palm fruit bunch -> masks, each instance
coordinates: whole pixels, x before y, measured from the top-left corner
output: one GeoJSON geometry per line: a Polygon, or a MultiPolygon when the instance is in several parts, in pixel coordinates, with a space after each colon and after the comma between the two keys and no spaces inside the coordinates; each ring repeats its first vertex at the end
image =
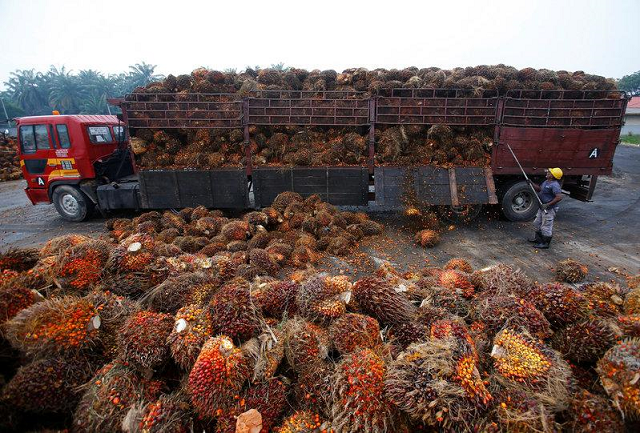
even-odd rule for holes
{"type": "Polygon", "coordinates": [[[249,253],[249,261],[250,265],[255,266],[261,274],[265,274],[275,276],[279,273],[280,267],[276,260],[272,257],[270,253],[264,249],[258,248],[252,248],[249,253]]]}
{"type": "Polygon", "coordinates": [[[20,179],[22,176],[20,166],[20,161],[16,151],[18,147],[16,141],[10,138],[4,138],[0,143],[0,182],[16,180],[20,179]]]}
{"type": "Polygon", "coordinates": [[[342,358],[336,369],[333,379],[334,383],[331,411],[332,415],[332,427],[337,431],[385,431],[392,428],[395,416],[393,405],[387,398],[385,394],[385,379],[387,372],[387,367],[384,360],[371,349],[361,348],[342,358]]]}
{"type": "Polygon", "coordinates": [[[620,315],[615,318],[615,325],[620,329],[620,333],[625,337],[640,337],[640,314],[634,314],[632,315],[620,315]]]}
{"type": "Polygon", "coordinates": [[[439,285],[447,289],[458,292],[462,296],[466,298],[470,298],[474,295],[475,289],[473,285],[467,276],[461,272],[451,269],[441,272],[438,279],[439,285]]]}
{"type": "Polygon", "coordinates": [[[98,340],[100,336],[98,331],[101,325],[101,319],[98,311],[88,299],[70,297],[54,298],[39,302],[21,311],[5,325],[5,336],[12,346],[30,355],[52,355],[66,353],[72,353],[76,351],[91,348],[98,340]]]}
{"type": "Polygon", "coordinates": [[[584,265],[574,260],[569,258],[558,262],[556,266],[556,277],[557,281],[571,283],[576,283],[580,282],[584,280],[588,272],[588,268],[584,265]]]}
{"type": "Polygon", "coordinates": [[[466,273],[471,274],[473,271],[471,264],[466,260],[462,258],[452,258],[444,265],[443,269],[448,270],[455,270],[466,273]]]}
{"type": "Polygon", "coordinates": [[[307,367],[325,359],[328,355],[330,346],[330,338],[328,332],[323,328],[313,323],[298,317],[286,321],[284,330],[285,334],[285,355],[290,366],[296,371],[300,371],[307,367]]]}
{"type": "Polygon", "coordinates": [[[426,306],[438,308],[443,308],[451,314],[463,317],[468,316],[471,306],[470,302],[467,298],[463,297],[461,292],[448,289],[436,284],[432,285],[423,279],[420,283],[424,284],[421,293],[421,306],[426,306]]]}
{"type": "Polygon", "coordinates": [[[10,249],[4,253],[0,254],[0,270],[13,270],[19,272],[26,271],[34,267],[40,257],[38,249],[10,249]]]}
{"type": "Polygon", "coordinates": [[[461,356],[457,353],[456,342],[453,338],[431,339],[431,340],[411,345],[390,364],[385,384],[386,395],[398,408],[415,422],[444,429],[454,429],[474,420],[475,416],[475,398],[490,399],[489,395],[480,378],[471,356],[461,356]]]}
{"type": "Polygon", "coordinates": [[[35,289],[29,287],[28,279],[18,273],[12,278],[7,278],[0,281],[0,325],[16,316],[20,311],[29,307],[43,298],[35,289]]]}
{"type": "Polygon", "coordinates": [[[78,387],[88,381],[96,371],[91,363],[83,360],[67,360],[60,358],[43,358],[32,362],[19,368],[17,372],[2,390],[2,398],[20,410],[32,413],[63,413],[73,409],[80,397],[78,387]]]}
{"type": "Polygon", "coordinates": [[[297,312],[296,300],[300,286],[296,281],[273,281],[259,284],[254,288],[252,288],[252,297],[256,298],[256,302],[260,307],[265,316],[281,319],[284,315],[291,316],[297,312]]]}
{"type": "Polygon", "coordinates": [[[640,376],[640,339],[634,338],[628,338],[619,342],[607,351],[603,357],[597,363],[597,371],[599,375],[601,383],[617,409],[622,412],[626,418],[637,419],[640,415],[640,382],[638,379],[640,376]]]}
{"type": "Polygon", "coordinates": [[[526,333],[507,328],[499,332],[494,339],[491,355],[496,371],[503,377],[511,381],[533,385],[546,381],[554,365],[554,357],[552,351],[526,333]]]}
{"type": "Polygon", "coordinates": [[[553,327],[558,328],[577,321],[589,315],[591,311],[588,299],[581,293],[577,290],[567,285],[560,283],[551,283],[540,287],[531,293],[533,302],[549,321],[553,327]]]}
{"type": "Polygon", "coordinates": [[[573,323],[555,333],[552,342],[552,346],[561,353],[565,358],[578,363],[589,363],[597,361],[610,347],[614,345],[617,339],[616,334],[608,322],[604,320],[595,318],[573,323]]]}
{"type": "Polygon", "coordinates": [[[209,308],[212,326],[214,333],[222,333],[233,339],[246,340],[253,336],[258,329],[258,306],[254,305],[251,296],[249,284],[242,280],[232,280],[223,286],[218,292],[214,294],[208,306],[209,308]]]}
{"type": "Polygon", "coordinates": [[[40,251],[40,257],[44,258],[52,256],[56,256],[62,251],[81,244],[91,240],[89,237],[78,234],[70,234],[52,238],[47,241],[40,251]]]}
{"type": "Polygon", "coordinates": [[[284,420],[282,424],[273,431],[276,433],[330,433],[334,431],[330,426],[329,422],[325,421],[321,418],[320,414],[309,411],[298,411],[293,414],[284,420]]]}
{"type": "Polygon", "coordinates": [[[299,203],[303,204],[304,200],[301,195],[295,192],[287,191],[278,194],[272,203],[271,207],[282,214],[288,206],[289,207],[293,203],[299,203]]]}
{"type": "Polygon", "coordinates": [[[593,394],[586,390],[581,390],[572,399],[570,408],[572,415],[567,427],[572,431],[586,433],[614,433],[624,431],[624,424],[619,412],[613,408],[607,399],[599,395],[593,394]]]}
{"type": "Polygon", "coordinates": [[[81,293],[85,292],[100,282],[103,270],[109,259],[111,250],[110,245],[103,241],[97,240],[90,240],[64,250],[58,254],[55,265],[53,269],[54,276],[57,282],[62,288],[81,293]]]}
{"type": "Polygon", "coordinates": [[[84,393],[74,413],[73,430],[78,432],[89,431],[120,431],[125,418],[134,404],[143,404],[157,400],[164,385],[159,380],[146,379],[140,376],[135,371],[117,361],[103,366],[90,381],[83,386],[84,393]]]}
{"type": "Polygon", "coordinates": [[[94,305],[99,314],[100,320],[100,342],[104,354],[110,359],[116,357],[118,352],[118,335],[121,327],[130,315],[139,310],[139,305],[131,299],[106,291],[94,290],[85,298],[94,305]]]}
{"type": "Polygon", "coordinates": [[[414,239],[417,244],[425,248],[431,248],[436,246],[440,241],[440,236],[438,232],[434,230],[430,229],[425,229],[420,231],[415,235],[414,239]]]}
{"type": "Polygon", "coordinates": [[[306,318],[322,323],[326,323],[339,317],[346,312],[346,306],[343,293],[344,289],[340,284],[333,284],[331,278],[324,275],[315,275],[307,279],[300,287],[297,294],[296,303],[299,313],[306,318]]]}
{"type": "Polygon", "coordinates": [[[500,264],[475,271],[471,276],[471,280],[477,291],[487,291],[497,295],[510,295],[514,294],[523,299],[530,299],[530,293],[535,289],[535,284],[520,270],[504,264],[500,264]]]}
{"type": "Polygon", "coordinates": [[[542,340],[548,338],[552,335],[549,322],[541,312],[531,303],[518,297],[512,296],[494,296],[490,294],[486,295],[482,294],[476,298],[472,312],[473,318],[485,324],[491,337],[500,330],[505,327],[523,327],[532,335],[542,340]]]}
{"type": "Polygon", "coordinates": [[[375,277],[366,277],[357,281],[352,288],[353,297],[363,313],[370,315],[377,320],[383,325],[404,322],[411,320],[415,313],[415,308],[408,298],[401,293],[398,293],[393,286],[386,280],[375,277]]]}
{"type": "MultiPolygon", "coordinates": [[[[142,306],[154,311],[175,314],[181,307],[194,301],[193,296],[196,285],[202,286],[204,284],[206,288],[212,289],[207,283],[211,279],[203,273],[188,272],[172,277],[168,278],[147,292],[140,300],[142,306]]],[[[201,293],[202,296],[207,297],[207,295],[201,293]]]]}
{"type": "Polygon", "coordinates": [[[134,420],[138,425],[133,425],[130,431],[138,431],[141,433],[187,433],[193,430],[193,416],[191,412],[191,408],[187,397],[181,393],[175,393],[173,394],[163,394],[156,400],[148,403],[142,408],[138,417],[134,420]]]}
{"type": "Polygon", "coordinates": [[[333,377],[335,370],[335,363],[329,360],[324,360],[303,366],[296,375],[296,382],[293,383],[292,390],[292,401],[295,401],[294,409],[303,410],[310,410],[317,411],[326,418],[330,418],[332,401],[333,377]]]}
{"type": "Polygon", "coordinates": [[[374,318],[364,315],[356,313],[347,313],[333,321],[329,329],[329,334],[335,348],[342,356],[352,352],[360,347],[364,348],[375,349],[382,344],[380,336],[380,328],[378,322],[374,318]]]}
{"type": "Polygon", "coordinates": [[[621,313],[622,306],[624,301],[621,295],[621,290],[619,286],[603,282],[597,282],[581,286],[581,291],[590,303],[590,307],[594,314],[599,316],[610,317],[615,316],[621,313]]]}
{"type": "Polygon", "coordinates": [[[235,347],[232,341],[227,337],[223,335],[210,338],[204,345],[189,375],[188,390],[194,410],[201,416],[207,418],[213,418],[221,416],[231,410],[239,399],[239,395],[244,383],[250,376],[250,372],[247,359],[239,348],[235,347]]]}
{"type": "Polygon", "coordinates": [[[213,335],[210,314],[207,308],[191,304],[183,307],[176,313],[174,326],[167,340],[172,356],[176,363],[185,370],[189,370],[194,364],[203,345],[213,335]]]}
{"type": "Polygon", "coordinates": [[[262,424],[261,432],[270,432],[273,428],[281,419],[284,412],[288,405],[287,398],[287,385],[278,378],[274,378],[260,382],[254,384],[244,392],[233,411],[217,420],[216,432],[225,433],[236,433],[236,419],[238,415],[250,409],[256,410],[261,414],[262,424]]]}
{"type": "Polygon", "coordinates": [[[257,337],[250,340],[241,347],[245,354],[253,363],[253,381],[265,380],[273,377],[281,362],[284,358],[285,350],[285,334],[283,329],[269,327],[266,331],[257,337]]]}
{"type": "Polygon", "coordinates": [[[131,315],[124,323],[120,329],[118,337],[119,355],[122,360],[136,367],[144,370],[157,368],[167,360],[169,352],[166,341],[172,331],[173,323],[172,317],[168,314],[149,312],[151,311],[140,311],[131,315]]]}
{"type": "Polygon", "coordinates": [[[623,307],[625,314],[640,314],[640,288],[634,289],[628,292],[624,299],[623,307]]]}
{"type": "Polygon", "coordinates": [[[140,272],[145,270],[155,259],[154,248],[156,247],[156,243],[151,235],[138,233],[130,236],[123,240],[113,251],[111,256],[110,265],[115,271],[134,272],[140,272]]]}
{"type": "Polygon", "coordinates": [[[245,221],[231,221],[223,225],[221,229],[221,235],[229,241],[243,241],[247,239],[250,233],[250,228],[249,224],[245,221]]]}
{"type": "Polygon", "coordinates": [[[421,342],[428,338],[430,333],[430,325],[423,320],[417,319],[391,325],[387,330],[386,337],[391,345],[392,350],[398,353],[406,348],[413,343],[421,342]]]}
{"type": "Polygon", "coordinates": [[[495,407],[494,412],[499,428],[497,431],[530,432],[561,432],[561,425],[555,420],[555,413],[547,408],[537,397],[533,392],[517,387],[512,387],[506,388],[493,382],[492,391],[495,401],[495,407]]]}

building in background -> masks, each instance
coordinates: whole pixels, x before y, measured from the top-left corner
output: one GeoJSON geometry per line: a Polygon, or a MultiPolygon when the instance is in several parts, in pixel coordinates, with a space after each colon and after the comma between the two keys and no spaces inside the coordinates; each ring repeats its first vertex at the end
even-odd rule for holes
{"type": "Polygon", "coordinates": [[[621,138],[623,141],[624,135],[631,134],[640,134],[640,96],[634,96],[629,100],[624,118],[625,123],[621,131],[621,138]]]}

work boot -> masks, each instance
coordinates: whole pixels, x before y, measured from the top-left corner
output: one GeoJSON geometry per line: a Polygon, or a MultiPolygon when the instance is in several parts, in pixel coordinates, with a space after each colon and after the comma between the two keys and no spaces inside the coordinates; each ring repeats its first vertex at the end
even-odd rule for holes
{"type": "Polygon", "coordinates": [[[532,246],[535,248],[540,249],[547,249],[549,248],[552,237],[551,236],[547,236],[541,235],[542,241],[532,246]]]}
{"type": "Polygon", "coordinates": [[[527,241],[533,243],[540,243],[542,240],[542,235],[540,231],[536,231],[533,238],[528,238],[527,241]]]}

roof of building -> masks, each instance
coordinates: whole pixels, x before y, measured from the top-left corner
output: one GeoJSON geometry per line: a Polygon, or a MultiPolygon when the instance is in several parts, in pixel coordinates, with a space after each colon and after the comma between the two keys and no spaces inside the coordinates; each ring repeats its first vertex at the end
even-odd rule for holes
{"type": "Polygon", "coordinates": [[[627,108],[640,108],[640,96],[634,96],[628,101],[627,108]]]}

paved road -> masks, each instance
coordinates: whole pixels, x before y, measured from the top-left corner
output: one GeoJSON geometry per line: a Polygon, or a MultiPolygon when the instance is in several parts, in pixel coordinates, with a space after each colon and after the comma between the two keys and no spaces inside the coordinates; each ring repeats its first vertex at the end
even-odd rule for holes
{"type": "MultiPolygon", "coordinates": [[[[376,216],[388,224],[385,237],[363,241],[361,252],[346,260],[327,259],[326,266],[339,267],[350,273],[356,266],[367,271],[376,262],[373,258],[389,260],[403,268],[423,266],[425,262],[440,266],[452,257],[467,257],[476,268],[502,262],[515,264],[540,281],[552,278],[552,265],[562,258],[573,257],[589,266],[591,277],[605,280],[616,279],[621,281],[623,276],[640,273],[640,161],[640,146],[620,145],[616,153],[613,176],[599,179],[593,203],[583,203],[567,198],[561,204],[551,251],[536,251],[523,239],[531,233],[529,223],[512,223],[495,217],[496,212],[488,212],[471,225],[459,226],[444,234],[440,246],[430,250],[424,250],[413,245],[411,232],[404,230],[397,218],[383,214],[376,216]]],[[[32,206],[23,192],[23,181],[0,183],[0,251],[13,246],[27,246],[40,245],[53,236],[73,232],[97,235],[104,234],[103,219],[95,219],[82,223],[67,223],[59,217],[52,206],[32,206]]]]}

